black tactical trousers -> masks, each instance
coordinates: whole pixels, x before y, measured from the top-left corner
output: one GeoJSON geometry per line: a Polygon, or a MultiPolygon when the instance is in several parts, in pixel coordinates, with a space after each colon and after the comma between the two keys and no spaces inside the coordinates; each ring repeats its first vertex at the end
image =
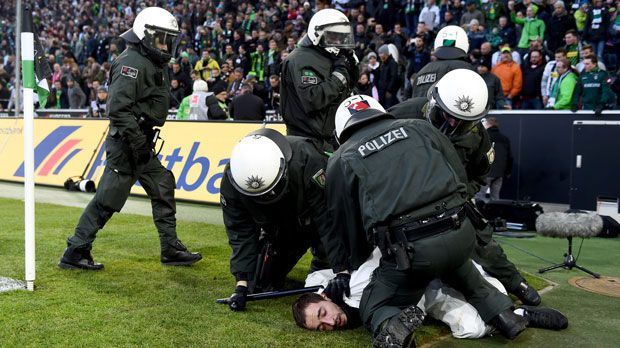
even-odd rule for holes
{"type": "Polygon", "coordinates": [[[486,322],[512,306],[512,301],[484,279],[475,267],[469,258],[474,247],[475,233],[469,220],[465,219],[461,228],[452,230],[413,242],[414,251],[410,259],[412,269],[405,271],[396,270],[396,264],[393,257],[382,257],[379,267],[374,272],[369,283],[363,291],[359,309],[361,317],[367,328],[374,332],[379,328],[382,322],[400,313],[402,309],[418,303],[429,282],[436,278],[440,278],[444,283],[461,292],[470,304],[476,308],[482,319],[486,322]]]}
{"type": "Polygon", "coordinates": [[[75,248],[89,248],[96,237],[97,232],[104,227],[106,223],[115,212],[120,212],[130,193],[131,188],[136,181],[140,183],[151,200],[153,219],[159,234],[162,252],[169,249],[177,240],[176,227],[176,206],[174,196],[174,190],[176,185],[173,173],[162,166],[158,158],[154,156],[146,164],[135,166],[132,161],[128,147],[118,138],[107,136],[106,141],[106,166],[103,174],[99,181],[96,193],[85,209],[80,218],[74,235],[69,238],[69,246],[75,248]]]}
{"type": "Polygon", "coordinates": [[[488,223],[484,229],[476,231],[478,238],[471,257],[476,263],[480,264],[485,271],[490,275],[498,279],[508,291],[512,291],[517,288],[520,283],[525,281],[513,263],[508,260],[506,255],[501,247],[492,238],[493,229],[488,223]]]}

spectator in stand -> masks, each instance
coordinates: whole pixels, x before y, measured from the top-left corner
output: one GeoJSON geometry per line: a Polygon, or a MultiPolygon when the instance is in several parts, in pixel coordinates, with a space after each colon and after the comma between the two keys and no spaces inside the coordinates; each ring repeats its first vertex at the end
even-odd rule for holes
{"type": "Polygon", "coordinates": [[[480,59],[483,61],[484,65],[488,66],[489,70],[492,65],[492,45],[488,42],[484,42],[480,47],[480,59]]]}
{"type": "Polygon", "coordinates": [[[243,82],[243,69],[241,68],[235,68],[233,74],[231,75],[232,81],[229,83],[228,88],[228,94],[232,97],[236,96],[241,93],[241,86],[243,82]]]}
{"type": "Polygon", "coordinates": [[[170,81],[170,104],[169,108],[172,109],[177,109],[185,97],[185,93],[184,89],[180,86],[178,79],[174,78],[173,77],[170,81]]]}
{"type": "Polygon", "coordinates": [[[610,17],[607,8],[603,6],[603,0],[593,0],[593,5],[587,12],[587,17],[584,29],[583,39],[592,45],[599,61],[603,62],[603,55],[605,44],[606,43],[610,17]]]}
{"type": "Polygon", "coordinates": [[[521,35],[518,43],[517,48],[522,57],[529,48],[531,40],[544,39],[545,29],[545,22],[537,18],[536,15],[538,11],[538,6],[533,4],[529,5],[526,10],[526,16],[524,19],[521,13],[516,14],[514,10],[514,1],[512,0],[508,2],[508,8],[512,11],[510,13],[512,22],[516,24],[522,25],[521,35]]]}
{"type": "Polygon", "coordinates": [[[513,103],[518,96],[522,89],[522,74],[520,66],[513,61],[512,53],[509,47],[503,47],[501,50],[501,61],[492,69],[492,73],[496,75],[500,79],[504,95],[506,98],[507,105],[514,107],[513,103]]]}
{"type": "Polygon", "coordinates": [[[521,105],[521,109],[530,110],[537,110],[544,109],[542,101],[541,90],[539,87],[541,84],[543,74],[545,66],[541,50],[536,49],[529,52],[529,57],[524,62],[522,67],[523,73],[523,89],[521,95],[522,104],[521,105]]]}
{"type": "Polygon", "coordinates": [[[516,47],[516,33],[514,28],[509,20],[507,16],[500,16],[498,23],[498,27],[499,31],[498,34],[501,39],[501,42],[507,43],[511,47],[516,47]]]}
{"type": "Polygon", "coordinates": [[[504,178],[510,178],[512,172],[513,160],[510,141],[508,137],[501,133],[499,127],[499,122],[496,117],[489,117],[484,119],[483,123],[489,136],[489,140],[493,144],[493,148],[495,152],[494,160],[491,164],[490,169],[485,179],[486,185],[481,187],[479,194],[485,197],[487,190],[491,191],[489,197],[491,201],[500,199],[500,193],[504,178]]]}
{"type": "Polygon", "coordinates": [[[470,47],[469,45],[470,51],[476,49],[480,49],[481,45],[485,42],[486,34],[484,28],[480,26],[478,20],[472,19],[469,24],[467,30],[467,36],[469,41],[470,47]]]}
{"type": "Polygon", "coordinates": [[[91,112],[93,117],[98,117],[100,118],[107,117],[106,112],[106,107],[108,92],[106,87],[101,86],[98,87],[96,95],[97,95],[95,100],[91,101],[90,106],[91,112]]]}
{"type": "Polygon", "coordinates": [[[228,86],[228,84],[222,77],[221,72],[219,68],[215,67],[216,68],[213,68],[211,72],[210,77],[207,81],[209,89],[210,90],[212,91],[216,89],[216,87],[221,87],[225,89],[226,90],[228,86]]]}
{"type": "Polygon", "coordinates": [[[510,106],[506,104],[504,94],[502,88],[501,82],[498,77],[494,74],[490,72],[490,63],[480,60],[473,63],[474,67],[484,80],[487,86],[488,92],[488,105],[490,109],[510,109],[510,106]]]}
{"type": "Polygon", "coordinates": [[[499,18],[502,16],[507,16],[508,12],[502,0],[487,0],[486,2],[482,0],[482,11],[485,15],[486,19],[486,27],[492,28],[498,25],[499,18]]]}
{"type": "Polygon", "coordinates": [[[556,49],[554,57],[555,59],[547,63],[544,69],[541,81],[541,93],[543,105],[547,105],[551,89],[555,81],[559,76],[557,72],[557,61],[568,58],[566,56],[566,51],[562,47],[556,49]]]}
{"type": "Polygon", "coordinates": [[[566,32],[564,39],[565,41],[565,49],[567,58],[571,66],[575,66],[579,63],[580,59],[580,52],[582,48],[582,43],[581,43],[577,34],[574,30],[570,30],[566,32]]]}
{"type": "MultiPolygon", "coordinates": [[[[492,67],[494,67],[501,61],[502,57],[502,50],[506,48],[510,49],[510,45],[507,43],[502,43],[500,46],[499,50],[493,53],[491,61],[492,61],[492,67]]],[[[511,50],[511,52],[512,60],[519,65],[520,65],[522,61],[520,56],[518,52],[514,51],[511,50]]]]}
{"type": "Polygon", "coordinates": [[[380,65],[379,61],[378,61],[376,53],[372,52],[370,52],[367,57],[367,61],[368,61],[367,65],[365,69],[369,74],[371,83],[376,86],[378,82],[379,69],[380,65]]]}
{"type": "Polygon", "coordinates": [[[251,53],[252,68],[251,71],[257,76],[257,81],[261,84],[265,82],[265,66],[266,56],[262,45],[258,45],[255,52],[251,53]]]}
{"type": "Polygon", "coordinates": [[[408,40],[406,36],[402,30],[401,24],[399,23],[395,23],[394,26],[393,30],[392,30],[388,33],[389,39],[397,48],[399,53],[403,53],[408,42],[408,40]]]}
{"type": "Polygon", "coordinates": [[[418,18],[419,22],[424,22],[428,30],[432,31],[439,26],[441,17],[439,7],[437,7],[434,0],[426,0],[426,3],[422,9],[418,18]]]}
{"type": "Polygon", "coordinates": [[[577,81],[577,77],[572,68],[568,59],[561,59],[556,61],[556,70],[558,74],[558,78],[553,83],[546,106],[547,109],[562,110],[571,110],[573,94],[577,81]]]}
{"type": "MultiPolygon", "coordinates": [[[[430,62],[430,51],[425,47],[423,39],[421,36],[417,36],[411,39],[408,45],[407,51],[405,52],[405,56],[408,58],[409,62],[406,74],[406,82],[408,87],[407,90],[411,89],[411,80],[415,80],[415,76],[424,66],[430,62]]],[[[406,94],[409,96],[410,92],[406,94]]]]}
{"type": "Polygon", "coordinates": [[[420,7],[422,7],[423,1],[419,0],[404,0],[405,7],[404,11],[406,27],[408,32],[411,33],[415,32],[417,25],[418,20],[420,11],[420,7]]]}
{"type": "Polygon", "coordinates": [[[192,81],[188,74],[183,71],[178,61],[174,57],[171,62],[172,68],[169,73],[170,80],[175,79],[178,81],[180,87],[183,91],[183,97],[187,96],[187,95],[191,94],[192,88],[192,81]]]}
{"type": "Polygon", "coordinates": [[[378,71],[378,80],[376,83],[380,102],[386,109],[398,103],[396,95],[400,87],[399,85],[398,66],[396,62],[392,57],[390,53],[387,45],[384,45],[379,48],[379,57],[381,61],[378,71]]]}
{"type": "Polygon", "coordinates": [[[356,86],[359,94],[370,96],[376,99],[375,97],[378,97],[378,93],[376,89],[372,84],[370,81],[369,73],[365,72],[361,72],[356,86]]]}
{"type": "Polygon", "coordinates": [[[610,84],[611,80],[607,72],[598,68],[597,63],[597,56],[592,54],[585,57],[583,61],[586,70],[579,76],[575,90],[572,99],[572,111],[578,110],[581,103],[581,110],[594,110],[596,115],[600,116],[603,109],[609,108],[613,101],[613,93],[610,88],[610,84]]]}
{"type": "Polygon", "coordinates": [[[67,89],[62,86],[61,80],[57,80],[54,84],[53,88],[50,91],[47,104],[46,106],[49,108],[64,109],[69,109],[69,102],[68,98],[67,89]]]}
{"type": "MultiPolygon", "coordinates": [[[[592,45],[586,44],[588,45],[583,45],[580,54],[581,61],[575,66],[575,70],[579,73],[581,74],[585,67],[584,64],[584,59],[588,56],[594,54],[594,49],[592,45]]],[[[598,68],[601,70],[607,70],[605,64],[600,61],[599,62],[597,58],[598,64],[598,68]]]]}
{"type": "MultiPolygon", "coordinates": [[[[455,25],[459,26],[462,15],[465,10],[463,6],[465,3],[460,0],[442,0],[440,6],[440,13],[445,20],[445,12],[451,12],[454,22],[447,25],[455,25]]],[[[444,27],[442,26],[440,29],[444,27]]]]}
{"type": "Polygon", "coordinates": [[[231,117],[235,120],[246,120],[261,121],[265,119],[265,106],[262,99],[253,94],[253,89],[251,85],[247,83],[243,83],[241,89],[241,93],[237,96],[233,98],[229,108],[231,117]]]}
{"type": "MultiPolygon", "coordinates": [[[[211,57],[208,50],[204,50],[206,51],[202,51],[202,56],[200,60],[196,63],[193,70],[198,71],[200,75],[203,80],[208,81],[211,75],[211,71],[215,68],[219,68],[220,67],[217,61],[211,57]]],[[[190,88],[192,87],[188,86],[190,88]]]]}
{"type": "Polygon", "coordinates": [[[252,68],[252,59],[249,52],[248,53],[247,47],[245,44],[241,44],[238,49],[238,54],[234,61],[234,64],[235,68],[241,68],[243,72],[243,74],[246,74],[250,72],[252,68]]]}
{"type": "Polygon", "coordinates": [[[582,3],[581,1],[577,11],[575,11],[573,15],[575,20],[577,31],[580,35],[583,34],[586,25],[588,8],[589,8],[589,2],[587,1],[583,1],[582,3]]]}
{"type": "Polygon", "coordinates": [[[87,98],[81,87],[76,82],[73,78],[67,78],[66,82],[67,84],[67,92],[69,104],[69,109],[80,109],[84,108],[86,104],[87,98]]]}
{"type": "Polygon", "coordinates": [[[443,29],[446,26],[450,25],[454,25],[458,26],[460,21],[456,19],[454,15],[452,10],[446,10],[443,15],[443,20],[439,26],[438,29],[439,30],[443,29]]]}
{"type": "Polygon", "coordinates": [[[6,87],[6,83],[4,79],[0,79],[0,110],[5,110],[8,106],[8,102],[10,98],[11,93],[9,89],[6,87]]]}
{"type": "Polygon", "coordinates": [[[575,18],[568,13],[562,0],[557,0],[553,5],[554,10],[549,22],[549,29],[546,33],[546,42],[548,50],[555,52],[557,48],[564,46],[563,43],[564,34],[569,30],[576,30],[575,18]]]}
{"type": "Polygon", "coordinates": [[[270,113],[277,116],[279,114],[280,104],[280,79],[279,75],[271,75],[269,78],[269,87],[267,88],[266,99],[264,100],[266,108],[266,113],[270,113]]]}
{"type": "Polygon", "coordinates": [[[474,19],[478,20],[479,24],[484,26],[486,24],[485,17],[480,10],[477,9],[477,0],[466,0],[467,11],[462,14],[460,21],[460,25],[463,27],[467,25],[474,19]]]}
{"type": "Polygon", "coordinates": [[[383,25],[379,23],[377,23],[374,28],[374,33],[370,41],[370,46],[369,46],[372,50],[376,50],[384,44],[388,39],[388,35],[384,32],[383,25]]]}
{"type": "Polygon", "coordinates": [[[281,64],[280,51],[277,46],[276,40],[271,39],[269,42],[269,48],[266,54],[266,58],[265,62],[266,66],[265,71],[269,76],[274,75],[279,75],[281,71],[281,64]]]}

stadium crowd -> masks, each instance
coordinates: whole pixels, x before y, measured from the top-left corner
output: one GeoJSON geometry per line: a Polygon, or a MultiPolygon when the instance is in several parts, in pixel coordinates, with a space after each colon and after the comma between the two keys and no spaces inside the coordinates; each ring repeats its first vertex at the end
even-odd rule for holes
{"type": "MultiPolygon", "coordinates": [[[[578,109],[597,110],[616,108],[618,90],[617,69],[620,46],[620,19],[617,15],[619,1],[607,0],[580,1],[542,0],[453,0],[371,0],[305,1],[171,0],[167,1],[147,0],[92,1],[88,0],[36,0],[23,2],[32,4],[35,23],[53,72],[47,108],[75,109],[88,108],[93,116],[101,116],[105,107],[106,85],[112,61],[124,50],[125,42],[118,36],[130,27],[137,13],[147,6],[162,6],[171,11],[180,23],[181,32],[176,57],[170,61],[171,107],[180,110],[177,116],[183,120],[188,96],[192,94],[195,80],[204,80],[226,116],[233,119],[261,119],[278,116],[281,64],[305,33],[310,18],[319,9],[333,7],[346,13],[354,29],[357,55],[361,62],[357,88],[360,93],[374,96],[384,104],[394,103],[380,96],[396,96],[401,101],[410,97],[417,72],[433,59],[432,48],[435,32],[447,25],[460,25],[466,30],[470,43],[469,59],[493,91],[494,107],[508,109],[578,109]],[[600,92],[590,96],[593,84],[600,84],[600,92]]],[[[12,108],[15,69],[15,5],[13,1],[0,2],[0,109],[12,108]]]]}

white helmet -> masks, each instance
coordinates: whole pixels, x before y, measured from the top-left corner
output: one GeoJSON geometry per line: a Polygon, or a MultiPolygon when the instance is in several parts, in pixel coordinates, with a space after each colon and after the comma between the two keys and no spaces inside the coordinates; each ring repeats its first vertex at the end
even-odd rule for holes
{"type": "Polygon", "coordinates": [[[472,129],[475,124],[487,114],[489,110],[488,99],[488,91],[486,83],[478,73],[467,69],[457,69],[449,72],[445,75],[429,89],[427,96],[429,100],[426,111],[426,116],[436,127],[449,136],[454,135],[463,134],[472,129]]]}
{"type": "Polygon", "coordinates": [[[177,40],[180,33],[177,20],[171,13],[164,9],[159,7],[147,7],[138,13],[134,21],[132,28],[121,35],[121,37],[132,43],[137,43],[141,41],[148,50],[152,51],[148,53],[157,53],[162,56],[156,58],[164,60],[168,62],[174,53],[177,40]],[[158,45],[166,45],[166,50],[159,49],[158,45]]]}
{"type": "Polygon", "coordinates": [[[434,51],[433,55],[442,60],[465,58],[469,49],[469,43],[467,35],[464,29],[459,26],[454,25],[450,25],[443,28],[438,32],[434,42],[434,51]]]}
{"type": "Polygon", "coordinates": [[[345,142],[351,134],[353,129],[370,120],[382,117],[390,117],[383,106],[375,99],[366,95],[354,95],[344,100],[339,106],[335,115],[335,132],[336,140],[340,143],[345,142]]]}
{"type": "Polygon", "coordinates": [[[318,46],[323,48],[331,54],[338,55],[340,49],[353,49],[355,44],[352,29],[347,17],[341,12],[334,9],[323,9],[314,14],[309,23],[307,35],[313,45],[318,46]]]}
{"type": "Polygon", "coordinates": [[[233,186],[241,193],[245,195],[255,197],[264,202],[272,202],[280,198],[286,189],[286,172],[287,164],[292,156],[291,146],[282,134],[272,129],[262,128],[247,135],[233,148],[230,158],[230,165],[229,178],[233,186]]]}
{"type": "Polygon", "coordinates": [[[201,79],[197,79],[199,80],[194,81],[193,86],[193,90],[194,92],[199,91],[208,91],[208,83],[201,79]]]}

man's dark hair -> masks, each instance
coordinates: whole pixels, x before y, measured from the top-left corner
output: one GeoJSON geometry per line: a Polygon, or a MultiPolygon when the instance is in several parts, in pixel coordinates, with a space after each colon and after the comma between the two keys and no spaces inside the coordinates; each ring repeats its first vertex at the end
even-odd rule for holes
{"type": "Polygon", "coordinates": [[[305,318],[304,313],[306,309],[310,304],[314,303],[318,303],[324,300],[322,296],[316,293],[307,293],[300,296],[292,305],[293,317],[296,323],[300,327],[305,328],[305,318]]]}
{"type": "Polygon", "coordinates": [[[581,50],[589,50],[594,51],[593,46],[589,44],[585,44],[587,45],[583,45],[581,48],[581,50]]]}
{"type": "Polygon", "coordinates": [[[597,56],[593,54],[590,54],[586,56],[585,55],[584,60],[587,59],[591,60],[591,62],[595,65],[599,64],[598,63],[598,59],[597,56]]]}
{"type": "Polygon", "coordinates": [[[561,48],[557,48],[554,53],[556,54],[559,53],[566,55],[567,52],[566,51],[564,48],[560,47],[561,48]]]}
{"type": "Polygon", "coordinates": [[[568,34],[570,34],[574,36],[578,37],[578,35],[577,31],[573,29],[568,29],[570,30],[566,31],[565,35],[568,34]]]}

